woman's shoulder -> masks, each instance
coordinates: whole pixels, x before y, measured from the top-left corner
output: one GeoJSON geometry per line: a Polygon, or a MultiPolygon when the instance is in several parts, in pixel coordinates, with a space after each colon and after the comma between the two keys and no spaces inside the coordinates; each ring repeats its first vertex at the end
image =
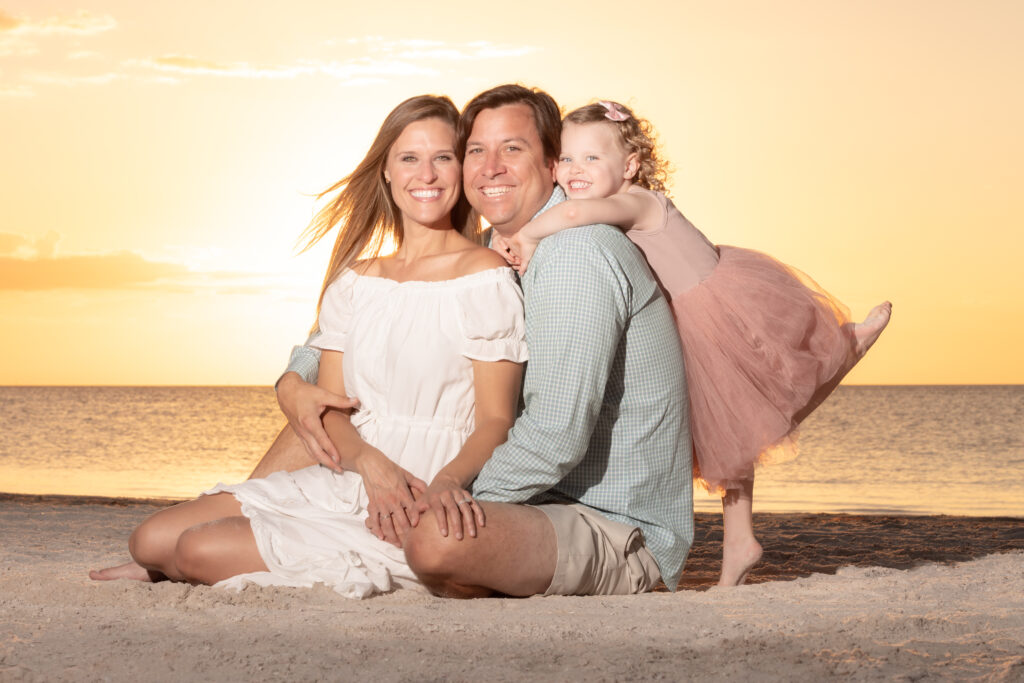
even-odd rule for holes
{"type": "Polygon", "coordinates": [[[485,271],[508,266],[504,258],[490,248],[481,246],[473,246],[462,253],[456,264],[456,277],[462,277],[485,271]]]}

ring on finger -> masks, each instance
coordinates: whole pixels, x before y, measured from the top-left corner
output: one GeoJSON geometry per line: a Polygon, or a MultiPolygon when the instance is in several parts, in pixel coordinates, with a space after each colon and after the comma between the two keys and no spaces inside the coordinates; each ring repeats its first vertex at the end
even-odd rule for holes
{"type": "Polygon", "coordinates": [[[457,505],[470,504],[474,501],[470,498],[465,498],[465,499],[458,501],[457,505]]]}

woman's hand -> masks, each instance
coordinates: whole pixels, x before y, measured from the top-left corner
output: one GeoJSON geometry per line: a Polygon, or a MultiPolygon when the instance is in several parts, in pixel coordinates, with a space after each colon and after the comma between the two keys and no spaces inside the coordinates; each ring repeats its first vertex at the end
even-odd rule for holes
{"type": "Polygon", "coordinates": [[[409,530],[418,524],[422,510],[415,500],[427,490],[427,484],[391,460],[379,450],[367,445],[360,453],[355,468],[362,478],[369,501],[367,508],[369,515],[365,524],[371,532],[380,539],[399,547],[409,530]]]}
{"type": "Polygon", "coordinates": [[[422,499],[418,503],[419,512],[423,513],[432,509],[435,514],[441,535],[447,537],[451,533],[458,540],[462,540],[466,534],[476,538],[478,527],[485,527],[485,517],[482,509],[469,492],[456,479],[440,472],[427,488],[422,499]]]}

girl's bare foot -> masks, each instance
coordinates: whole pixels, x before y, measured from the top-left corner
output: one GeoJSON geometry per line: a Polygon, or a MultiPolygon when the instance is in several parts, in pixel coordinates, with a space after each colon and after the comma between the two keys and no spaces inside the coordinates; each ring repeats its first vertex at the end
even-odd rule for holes
{"type": "Polygon", "coordinates": [[[89,572],[90,579],[97,581],[105,581],[121,579],[127,579],[148,582],[154,582],[154,577],[150,572],[133,561],[124,564],[99,570],[93,570],[89,572]]]}
{"type": "Polygon", "coordinates": [[[760,560],[762,556],[762,547],[752,535],[738,542],[723,542],[723,553],[722,568],[718,586],[735,586],[742,585],[745,581],[748,573],[760,560]]]}
{"type": "Polygon", "coordinates": [[[854,326],[854,334],[856,342],[855,350],[857,358],[861,358],[875,342],[890,321],[892,306],[890,302],[886,301],[873,308],[862,322],[854,326]]]}

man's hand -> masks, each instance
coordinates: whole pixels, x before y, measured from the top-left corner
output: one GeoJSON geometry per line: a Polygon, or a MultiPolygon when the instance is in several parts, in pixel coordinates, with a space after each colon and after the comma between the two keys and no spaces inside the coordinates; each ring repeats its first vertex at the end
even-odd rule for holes
{"type": "Polygon", "coordinates": [[[465,535],[476,537],[478,527],[485,526],[485,516],[482,509],[473,498],[470,492],[456,481],[442,472],[438,474],[426,489],[422,498],[416,503],[422,515],[433,508],[441,535],[446,537],[451,534],[458,540],[462,540],[465,535]]]}
{"type": "Polygon", "coordinates": [[[316,385],[305,382],[297,373],[287,372],[279,381],[277,387],[277,402],[293,430],[302,442],[309,455],[316,461],[334,471],[341,472],[340,456],[323,427],[322,415],[330,407],[344,410],[359,406],[358,399],[337,395],[316,385]]]}

